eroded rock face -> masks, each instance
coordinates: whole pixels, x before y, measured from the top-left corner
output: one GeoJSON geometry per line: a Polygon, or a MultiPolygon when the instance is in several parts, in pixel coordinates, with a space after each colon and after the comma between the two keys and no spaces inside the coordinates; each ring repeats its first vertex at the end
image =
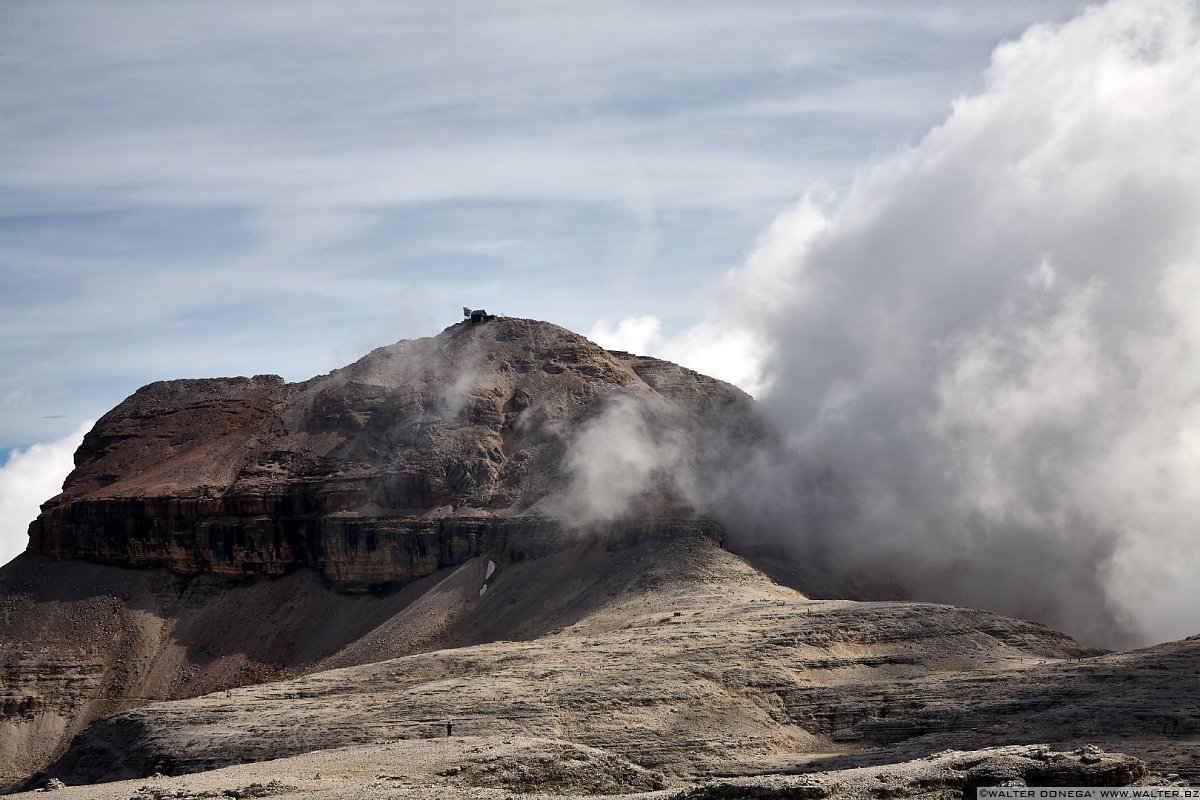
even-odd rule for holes
{"type": "MultiPolygon", "coordinates": [[[[283,574],[300,567],[314,568],[341,590],[367,590],[407,582],[485,552],[518,558],[552,549],[563,520],[549,518],[549,502],[569,479],[563,466],[572,433],[617,397],[633,398],[654,411],[694,425],[720,424],[758,430],[750,398],[731,386],[663,361],[607,351],[556,325],[500,317],[482,324],[460,323],[435,337],[379,348],[354,364],[306,382],[289,385],[276,376],[159,382],[144,387],[99,420],[83,442],[62,494],[48,502],[30,529],[29,553],[129,566],[163,566],[183,574],[211,573],[234,578],[283,574]]],[[[690,518],[696,516],[667,491],[651,491],[639,499],[639,517],[690,518]]]]}
{"type": "MultiPolygon", "coordinates": [[[[440,336],[381,348],[346,368],[297,385],[270,376],[151,384],[102,418],[85,440],[66,486],[31,527],[30,552],[0,569],[0,779],[30,786],[237,769],[239,762],[329,757],[305,776],[341,765],[348,747],[426,755],[428,785],[444,788],[608,792],[655,789],[665,781],[694,796],[838,796],[950,796],[986,781],[1139,781],[1146,769],[1134,758],[1027,751],[922,758],[937,750],[1050,741],[1060,750],[1087,744],[1118,745],[1154,768],[1199,763],[1195,641],[1135,653],[1102,655],[1040,625],[979,611],[919,603],[817,600],[769,579],[757,564],[721,547],[722,529],[699,514],[686,486],[648,471],[631,483],[617,469],[586,488],[624,482],[623,515],[581,519],[591,506],[577,503],[577,454],[617,433],[606,421],[640,419],[618,444],[669,448],[699,431],[757,443],[767,437],[746,394],[672,364],[602,349],[556,326],[520,320],[454,325],[440,336]],[[853,767],[822,783],[783,773],[853,767]],[[899,772],[878,766],[910,756],[923,759],[899,772]]],[[[237,791],[278,781],[289,792],[301,779],[268,771],[238,777],[237,791]]],[[[371,787],[390,791],[396,775],[379,767],[371,787]]],[[[306,797],[325,791],[304,777],[306,797]]]]}
{"type": "Polygon", "coordinates": [[[649,485],[627,517],[582,527],[553,504],[572,476],[564,461],[580,428],[615,402],[633,402],[659,422],[757,429],[750,398],[729,385],[664,362],[604,350],[562,327],[525,320],[496,318],[482,324],[459,323],[436,337],[382,347],[347,367],[296,385],[274,376],[158,382],[142,388],[99,420],[76,453],[76,468],[30,528],[28,553],[0,571],[0,785],[37,768],[94,719],[138,705],[303,673],[338,652],[342,664],[503,637],[536,636],[576,616],[545,600],[501,609],[505,623],[472,621],[467,601],[484,597],[473,564],[499,563],[501,569],[577,545],[581,537],[603,535],[609,546],[682,537],[718,542],[722,532],[662,486],[649,485]],[[363,644],[365,633],[385,629],[384,644],[363,644]]]}

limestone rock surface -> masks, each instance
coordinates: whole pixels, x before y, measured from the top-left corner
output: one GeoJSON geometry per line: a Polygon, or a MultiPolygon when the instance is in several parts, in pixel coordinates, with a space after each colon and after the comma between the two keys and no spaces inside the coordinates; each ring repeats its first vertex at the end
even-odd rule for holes
{"type": "MultiPolygon", "coordinates": [[[[84,439],[62,493],[46,503],[30,530],[29,553],[125,566],[162,566],[185,575],[213,574],[236,578],[285,574],[297,568],[312,568],[342,590],[376,590],[407,582],[486,552],[516,558],[544,553],[560,539],[544,505],[569,479],[563,465],[571,435],[618,397],[639,399],[648,412],[700,424],[756,429],[751,399],[734,387],[663,361],[607,351],[557,325],[500,317],[481,324],[463,322],[434,337],[379,348],[353,364],[305,382],[290,384],[275,376],[157,382],[142,388],[100,419],[84,439]]],[[[639,499],[639,517],[694,517],[668,492],[648,491],[639,499]]]]}
{"type": "Polygon", "coordinates": [[[299,384],[268,376],[151,384],[105,415],[85,439],[63,491],[30,527],[29,551],[0,569],[0,785],[33,790],[60,781],[57,797],[136,798],[299,796],[329,798],[554,796],[949,798],[986,783],[1200,781],[1200,638],[1124,653],[1097,652],[1041,625],[982,611],[927,603],[839,599],[837,577],[738,550],[721,525],[697,512],[693,488],[649,470],[632,488],[619,471],[603,477],[626,488],[619,513],[589,518],[605,495],[574,494],[580,436],[608,446],[606,420],[635,408],[642,443],[671,448],[664,431],[711,434],[705,441],[770,442],[749,397],[727,385],[663,361],[605,350],[555,325],[501,318],[378,349],[350,366],[299,384]]]}
{"type": "MultiPolygon", "coordinates": [[[[399,741],[381,745],[359,745],[176,777],[160,776],[96,785],[58,787],[55,796],[61,800],[201,800],[244,797],[303,797],[318,800],[378,800],[403,798],[504,799],[521,797],[604,798],[636,800],[794,800],[798,798],[844,800],[948,800],[973,796],[976,786],[1049,786],[1146,787],[1179,785],[1179,781],[1151,772],[1139,759],[1090,747],[1066,751],[1044,746],[1013,746],[972,751],[948,751],[924,758],[867,768],[699,780],[664,787],[664,777],[600,750],[558,740],[526,737],[470,737],[399,741]]],[[[15,798],[32,798],[44,795],[23,792],[15,798]]]]}

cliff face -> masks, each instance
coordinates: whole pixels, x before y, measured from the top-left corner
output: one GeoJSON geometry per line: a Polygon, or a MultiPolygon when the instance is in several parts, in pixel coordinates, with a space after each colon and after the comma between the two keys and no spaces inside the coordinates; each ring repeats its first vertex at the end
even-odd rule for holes
{"type": "MultiPolygon", "coordinates": [[[[408,581],[488,552],[515,559],[547,552],[560,540],[564,520],[547,514],[571,478],[564,465],[573,432],[619,397],[634,399],[646,413],[694,426],[717,424],[757,431],[750,398],[731,386],[665,362],[605,350],[564,329],[545,323],[499,317],[480,324],[460,323],[436,337],[382,347],[346,368],[294,385],[275,376],[160,382],[144,387],[99,420],[76,453],[76,468],[30,528],[29,553],[129,566],[163,566],[183,574],[213,573],[233,578],[283,574],[300,567],[313,568],[342,590],[364,590],[408,581]]],[[[638,497],[639,525],[652,530],[695,515],[667,489],[655,485],[638,497]]]]}

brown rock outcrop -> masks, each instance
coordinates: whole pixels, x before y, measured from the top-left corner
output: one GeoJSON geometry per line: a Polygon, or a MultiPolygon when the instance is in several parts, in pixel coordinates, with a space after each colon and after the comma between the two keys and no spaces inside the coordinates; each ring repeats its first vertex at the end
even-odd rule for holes
{"type": "MultiPolygon", "coordinates": [[[[183,574],[216,574],[234,578],[283,574],[300,567],[312,568],[343,590],[373,590],[409,581],[486,552],[512,558],[545,552],[561,540],[561,522],[547,519],[545,504],[569,479],[562,466],[571,433],[615,396],[637,398],[662,413],[695,422],[721,416],[721,424],[756,428],[750,399],[734,387],[666,362],[607,351],[560,327],[526,320],[498,318],[482,324],[460,323],[435,337],[379,348],[350,366],[302,383],[288,384],[276,376],[160,382],[145,386],[102,418],[84,440],[62,494],[46,503],[30,530],[29,553],[127,566],[163,566],[183,574]]],[[[639,502],[639,516],[691,518],[693,514],[667,493],[650,491],[639,502]]],[[[668,519],[643,523],[651,528],[671,525],[668,519]]]]}

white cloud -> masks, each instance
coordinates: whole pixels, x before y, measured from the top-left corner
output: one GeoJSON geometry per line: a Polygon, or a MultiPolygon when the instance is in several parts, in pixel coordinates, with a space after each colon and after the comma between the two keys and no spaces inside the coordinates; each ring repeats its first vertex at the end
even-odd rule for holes
{"type": "MultiPolygon", "coordinates": [[[[699,506],[698,493],[692,481],[691,458],[695,450],[692,437],[672,421],[677,410],[653,398],[619,395],[610,399],[603,411],[572,432],[565,461],[568,483],[564,490],[545,501],[544,509],[573,527],[584,527],[616,520],[639,507],[639,502],[660,493],[699,506]]],[[[643,509],[652,514],[662,509],[643,509]]]]}
{"type": "Polygon", "coordinates": [[[770,351],[769,344],[756,332],[724,322],[704,321],[689,326],[673,335],[663,335],[660,319],[648,315],[625,318],[614,326],[606,320],[599,320],[587,334],[588,338],[606,348],[662,358],[735,385],[752,395],[761,394],[766,387],[765,364],[770,351]]]}
{"type": "Polygon", "coordinates": [[[586,335],[589,339],[607,349],[624,351],[640,355],[647,355],[662,342],[661,323],[655,316],[646,315],[626,318],[619,321],[615,326],[603,319],[596,322],[586,335]]]}
{"type": "Polygon", "coordinates": [[[915,594],[1040,618],[1093,641],[1162,640],[1197,633],[1200,603],[1193,576],[1200,571],[1200,323],[1200,150],[1200,28],[1195,4],[1184,0],[1117,0],[1059,26],[1040,25],[997,49],[980,92],[958,99],[949,117],[915,146],[870,165],[836,207],[821,210],[810,198],[782,216],[727,286],[738,325],[773,344],[765,404],[795,447],[798,475],[781,494],[798,500],[774,519],[806,553],[822,553],[830,568],[869,576],[884,587],[900,583],[915,594]]]}
{"type": "Polygon", "coordinates": [[[75,431],[63,438],[12,451],[0,469],[0,564],[6,563],[24,550],[27,544],[28,525],[39,515],[39,505],[59,493],[66,477],[73,467],[73,454],[94,422],[89,420],[81,423],[75,431]]]}
{"type": "Polygon", "coordinates": [[[770,353],[770,344],[754,331],[732,326],[725,322],[706,322],[690,326],[663,341],[659,349],[662,357],[737,386],[753,396],[760,396],[768,385],[764,371],[766,360],[770,353]]]}

